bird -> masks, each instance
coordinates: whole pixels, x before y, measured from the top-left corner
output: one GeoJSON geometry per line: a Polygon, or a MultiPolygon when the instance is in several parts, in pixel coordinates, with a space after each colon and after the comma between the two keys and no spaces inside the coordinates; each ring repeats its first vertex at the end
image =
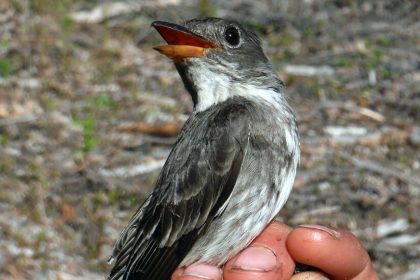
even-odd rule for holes
{"type": "Polygon", "coordinates": [[[275,217],[285,203],[292,189],[300,156],[300,150],[297,120],[284,92],[284,84],[263,52],[262,43],[258,36],[235,21],[216,18],[190,19],[181,24],[157,21],[151,24],[168,44],[155,47],[156,50],[172,60],[193,103],[193,110],[183,127],[157,179],[154,189],[135,213],[116,241],[109,263],[114,263],[108,279],[141,279],[168,280],[177,267],[200,263],[221,266],[253,241],[275,217]]]}

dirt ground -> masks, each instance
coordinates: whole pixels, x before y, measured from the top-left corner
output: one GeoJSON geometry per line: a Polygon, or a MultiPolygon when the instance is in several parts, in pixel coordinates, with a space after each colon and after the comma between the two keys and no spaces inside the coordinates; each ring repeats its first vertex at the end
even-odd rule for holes
{"type": "Polygon", "coordinates": [[[377,0],[219,1],[192,1],[170,0],[140,1],[0,0],[0,279],[103,279],[109,269],[107,259],[119,232],[150,190],[180,128],[192,110],[191,103],[172,64],[151,48],[163,41],[149,25],[154,20],[180,22],[194,17],[215,16],[238,20],[260,35],[267,55],[286,84],[288,98],[296,112],[300,126],[302,157],[294,189],[288,202],[280,214],[282,220],[293,226],[305,223],[314,223],[347,228],[359,237],[371,256],[382,279],[420,279],[420,5],[418,1],[377,0]]]}

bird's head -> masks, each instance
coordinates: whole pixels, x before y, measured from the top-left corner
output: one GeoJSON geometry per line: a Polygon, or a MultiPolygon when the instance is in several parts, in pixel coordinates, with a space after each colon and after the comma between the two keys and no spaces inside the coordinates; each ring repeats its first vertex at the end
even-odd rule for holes
{"type": "Polygon", "coordinates": [[[263,52],[260,39],[252,32],[244,28],[236,22],[215,18],[206,18],[190,20],[181,25],[159,21],[152,22],[152,24],[169,45],[156,46],[155,49],[173,60],[177,69],[181,76],[185,86],[191,95],[196,109],[200,111],[236,95],[247,95],[247,92],[258,90],[267,90],[279,92],[282,84],[275,71],[263,52]]]}

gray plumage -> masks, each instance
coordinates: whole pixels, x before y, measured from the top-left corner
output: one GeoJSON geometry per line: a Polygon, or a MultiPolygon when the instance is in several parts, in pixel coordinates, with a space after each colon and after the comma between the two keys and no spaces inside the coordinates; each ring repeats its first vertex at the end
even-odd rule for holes
{"type": "Polygon", "coordinates": [[[299,158],[299,146],[296,120],[282,93],[282,84],[263,53],[259,40],[256,35],[244,29],[237,23],[218,19],[190,20],[184,25],[188,30],[220,45],[222,49],[209,52],[205,58],[190,58],[175,64],[194,103],[194,111],[184,126],[160,174],[153,192],[138,210],[122,233],[114,248],[113,257],[115,264],[108,279],[145,279],[168,280],[175,268],[180,265],[189,265],[195,262],[204,262],[215,265],[221,265],[248,245],[274,217],[285,203],[292,187],[299,158]],[[241,43],[233,48],[223,39],[223,32],[232,25],[240,31],[241,43]]]}

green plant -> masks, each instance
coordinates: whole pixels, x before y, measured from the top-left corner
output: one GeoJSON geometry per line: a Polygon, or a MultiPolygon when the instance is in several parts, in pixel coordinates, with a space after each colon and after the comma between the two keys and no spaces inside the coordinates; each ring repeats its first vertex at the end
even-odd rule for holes
{"type": "Polygon", "coordinates": [[[90,116],[82,122],[83,134],[84,142],[84,146],[83,148],[84,152],[88,152],[93,150],[97,144],[98,142],[97,138],[95,136],[95,128],[96,120],[94,117],[90,116]]]}
{"type": "Polygon", "coordinates": [[[109,96],[105,94],[101,94],[100,96],[95,99],[95,106],[98,108],[111,107],[113,104],[112,100],[109,96]]]}
{"type": "Polygon", "coordinates": [[[71,29],[74,25],[74,21],[72,17],[70,15],[66,14],[67,15],[64,15],[61,21],[61,25],[64,31],[68,31],[71,30],[71,29]]]}
{"type": "Polygon", "coordinates": [[[217,16],[217,11],[213,4],[212,5],[211,0],[200,0],[198,5],[200,6],[198,7],[199,11],[200,17],[213,17],[217,16]]]}
{"type": "Polygon", "coordinates": [[[82,128],[83,136],[83,155],[88,152],[92,151],[96,146],[98,142],[95,133],[96,118],[92,117],[94,116],[89,116],[89,117],[83,120],[76,120],[74,121],[74,125],[82,128]]]}
{"type": "Polygon", "coordinates": [[[12,70],[12,66],[11,62],[7,59],[0,59],[0,77],[5,77],[9,76],[12,70]]]}

